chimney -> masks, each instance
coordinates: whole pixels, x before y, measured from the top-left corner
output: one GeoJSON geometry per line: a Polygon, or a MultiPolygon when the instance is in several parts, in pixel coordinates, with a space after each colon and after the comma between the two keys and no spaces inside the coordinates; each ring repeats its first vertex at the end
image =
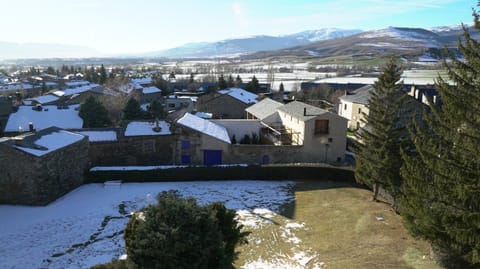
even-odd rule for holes
{"type": "Polygon", "coordinates": [[[34,131],[34,126],[32,122],[29,122],[29,132],[34,132],[35,130],[34,131]]]}
{"type": "Polygon", "coordinates": [[[304,107],[304,113],[303,113],[305,117],[307,115],[307,111],[306,113],[307,109],[308,108],[304,107]]]}

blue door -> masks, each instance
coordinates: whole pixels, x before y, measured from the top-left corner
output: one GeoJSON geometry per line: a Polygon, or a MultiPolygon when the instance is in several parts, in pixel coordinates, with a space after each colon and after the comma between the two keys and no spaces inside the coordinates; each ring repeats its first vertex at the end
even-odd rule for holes
{"type": "Polygon", "coordinates": [[[204,150],[204,165],[217,165],[222,164],[222,151],[220,150],[204,150]]]}

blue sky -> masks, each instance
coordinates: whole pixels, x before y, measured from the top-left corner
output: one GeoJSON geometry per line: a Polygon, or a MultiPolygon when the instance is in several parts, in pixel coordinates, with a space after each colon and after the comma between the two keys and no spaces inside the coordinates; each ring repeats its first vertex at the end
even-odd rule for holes
{"type": "Polygon", "coordinates": [[[171,0],[0,0],[2,13],[0,17],[1,32],[0,41],[23,43],[46,43],[69,44],[87,46],[105,53],[131,53],[160,50],[192,42],[213,41],[236,37],[255,35],[282,35],[301,31],[332,27],[348,29],[374,30],[390,26],[419,27],[445,26],[472,22],[471,12],[477,1],[457,0],[337,0],[333,1],[329,0],[203,0],[199,1],[171,0]]]}

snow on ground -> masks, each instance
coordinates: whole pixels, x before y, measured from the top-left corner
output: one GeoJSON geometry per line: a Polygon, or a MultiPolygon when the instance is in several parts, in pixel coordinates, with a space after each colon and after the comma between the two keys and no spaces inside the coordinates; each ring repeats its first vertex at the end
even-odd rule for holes
{"type": "MultiPolygon", "coordinates": [[[[238,210],[239,220],[247,225],[248,219],[243,219],[242,214],[247,215],[251,222],[269,224],[269,219],[278,212],[280,205],[294,201],[294,194],[290,191],[294,182],[286,181],[205,181],[201,182],[128,183],[114,186],[99,184],[89,184],[80,187],[47,206],[43,207],[0,205],[0,232],[0,243],[0,268],[87,268],[95,264],[108,262],[125,254],[122,232],[132,212],[154,202],[157,193],[168,190],[177,190],[185,197],[194,197],[202,204],[219,201],[225,203],[228,208],[238,210]]],[[[258,260],[248,264],[243,268],[284,268],[285,261],[268,260],[258,260]],[[261,261],[273,266],[256,266],[261,261]]],[[[308,252],[298,249],[292,257],[288,257],[300,265],[310,258],[308,252]]],[[[299,224],[290,224],[284,227],[294,236],[294,231],[299,224]]],[[[304,268],[302,267],[286,267],[291,268],[304,268]]]]}

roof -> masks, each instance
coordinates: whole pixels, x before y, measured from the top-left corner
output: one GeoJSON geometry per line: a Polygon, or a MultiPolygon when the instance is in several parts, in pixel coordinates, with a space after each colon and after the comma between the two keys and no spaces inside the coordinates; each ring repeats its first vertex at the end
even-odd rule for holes
{"type": "Polygon", "coordinates": [[[376,77],[335,77],[331,78],[328,78],[317,80],[316,79],[315,83],[326,83],[345,84],[366,84],[373,85],[376,80],[379,79],[376,77]]]}
{"type": "Polygon", "coordinates": [[[28,130],[30,121],[34,126],[37,131],[53,126],[65,129],[78,129],[83,127],[83,120],[79,117],[79,113],[78,109],[80,105],[76,104],[77,105],[63,106],[59,109],[53,105],[42,106],[41,111],[36,110],[36,107],[32,106],[19,106],[17,112],[10,114],[9,118],[5,127],[5,132],[18,132],[20,128],[24,130],[28,130]]]}
{"type": "Polygon", "coordinates": [[[349,102],[367,105],[369,101],[371,94],[372,90],[374,89],[372,85],[368,85],[363,87],[362,87],[354,91],[350,94],[339,97],[340,100],[349,102]]]}
{"type": "Polygon", "coordinates": [[[224,127],[209,121],[196,116],[189,113],[185,113],[183,117],[177,120],[177,123],[215,138],[230,144],[231,142],[226,128],[224,127]]]}
{"type": "Polygon", "coordinates": [[[194,115],[201,118],[206,119],[210,119],[214,116],[213,115],[212,113],[202,112],[196,112],[194,115]]]}
{"type": "Polygon", "coordinates": [[[13,147],[24,152],[31,154],[35,156],[42,156],[46,154],[68,146],[82,140],[85,136],[75,133],[60,129],[56,127],[51,127],[40,132],[27,136],[23,137],[23,139],[19,141],[19,143],[12,144],[13,147]]]}
{"type": "Polygon", "coordinates": [[[261,120],[262,120],[275,113],[276,113],[278,108],[283,106],[284,104],[281,103],[276,101],[269,98],[265,98],[259,102],[247,108],[246,109],[247,112],[253,115],[257,118],[261,120]]]}
{"type": "Polygon", "coordinates": [[[31,101],[35,101],[40,104],[44,104],[54,102],[58,100],[59,98],[53,95],[45,95],[43,96],[36,97],[34,98],[30,98],[26,100],[31,101]]]}
{"type": "Polygon", "coordinates": [[[156,125],[155,126],[155,122],[142,122],[138,121],[136,122],[130,122],[127,126],[125,132],[125,136],[150,136],[165,135],[169,135],[171,134],[170,129],[170,124],[164,121],[160,121],[159,123],[159,127],[161,128],[159,132],[154,131],[153,129],[156,125]]]}
{"type": "MultiPolygon", "coordinates": [[[[67,96],[68,96],[82,93],[88,91],[92,90],[94,88],[100,86],[97,84],[87,84],[89,85],[84,85],[79,87],[66,89],[63,92],[65,93],[62,95],[67,96]]],[[[56,93],[55,91],[54,95],[56,93]]]]}
{"type": "Polygon", "coordinates": [[[154,86],[150,86],[152,87],[147,87],[142,89],[142,93],[145,94],[159,93],[163,92],[161,90],[154,86]]]}
{"type": "Polygon", "coordinates": [[[331,113],[326,110],[310,105],[297,101],[293,101],[283,106],[278,108],[278,110],[288,114],[303,121],[307,121],[315,118],[318,116],[328,113],[331,113]]]}
{"type": "Polygon", "coordinates": [[[117,135],[116,131],[79,131],[76,133],[79,133],[83,135],[88,136],[89,142],[102,142],[117,141],[117,135]]]}
{"type": "Polygon", "coordinates": [[[230,88],[228,89],[219,91],[219,93],[224,94],[226,94],[246,104],[255,103],[257,103],[257,98],[259,97],[255,94],[240,88],[230,88]]]}
{"type": "Polygon", "coordinates": [[[81,80],[77,81],[71,81],[65,82],[65,85],[68,87],[75,87],[89,85],[90,83],[89,81],[81,80]]]}

